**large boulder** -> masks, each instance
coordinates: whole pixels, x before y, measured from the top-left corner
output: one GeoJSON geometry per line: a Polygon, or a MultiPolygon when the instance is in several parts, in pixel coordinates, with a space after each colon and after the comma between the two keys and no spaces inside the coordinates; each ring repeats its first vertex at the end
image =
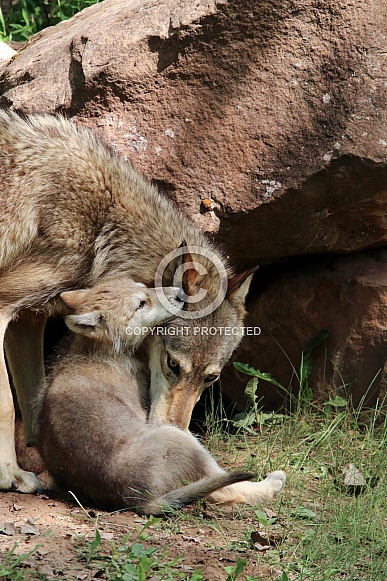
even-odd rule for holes
{"type": "MultiPolygon", "coordinates": [[[[297,396],[300,386],[300,370],[302,354],[308,352],[308,343],[326,330],[327,337],[311,351],[312,371],[309,382],[315,400],[326,401],[330,395],[340,395],[351,399],[354,405],[365,407],[374,406],[378,398],[382,401],[387,392],[387,250],[374,250],[344,257],[324,258],[320,263],[273,276],[269,283],[265,280],[254,289],[246,326],[261,328],[261,335],[245,337],[232,360],[248,364],[265,373],[269,373],[290,393],[297,396]]],[[[231,364],[222,374],[222,390],[242,408],[244,404],[243,392],[249,377],[235,370],[231,364]]],[[[258,393],[262,406],[269,409],[278,409],[289,404],[289,398],[284,391],[265,381],[259,381],[258,393]]]]}
{"type": "Polygon", "coordinates": [[[100,129],[109,142],[177,201],[197,223],[223,241],[240,267],[302,254],[326,252],[349,252],[386,244],[387,159],[386,86],[384,73],[387,63],[385,31],[379,23],[387,22],[386,0],[325,0],[286,0],[281,2],[246,0],[132,0],[106,0],[87,9],[65,22],[36,34],[16,58],[0,69],[0,105],[24,111],[61,111],[100,129]]]}

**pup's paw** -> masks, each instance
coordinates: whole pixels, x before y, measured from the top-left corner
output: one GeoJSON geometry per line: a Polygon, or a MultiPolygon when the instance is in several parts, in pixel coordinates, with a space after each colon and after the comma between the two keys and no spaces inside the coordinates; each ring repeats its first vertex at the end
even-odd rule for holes
{"type": "Polygon", "coordinates": [[[271,498],[280,491],[284,488],[286,481],[286,476],[283,470],[279,470],[268,474],[264,481],[268,488],[268,492],[271,498]]]}

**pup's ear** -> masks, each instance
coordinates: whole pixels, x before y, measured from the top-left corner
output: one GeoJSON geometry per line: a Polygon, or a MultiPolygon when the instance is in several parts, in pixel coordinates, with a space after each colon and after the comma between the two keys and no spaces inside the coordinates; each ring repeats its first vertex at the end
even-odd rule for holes
{"type": "Polygon", "coordinates": [[[86,299],[90,289],[82,289],[80,290],[67,291],[60,293],[60,297],[64,304],[71,310],[75,310],[83,304],[86,299]]]}
{"type": "Polygon", "coordinates": [[[228,286],[227,290],[226,297],[232,304],[237,305],[243,304],[245,300],[247,294],[254,274],[258,268],[258,266],[253,268],[242,273],[229,278],[228,282],[228,286]]]}
{"type": "Polygon", "coordinates": [[[97,311],[90,312],[77,315],[69,315],[65,317],[65,322],[71,331],[81,334],[88,334],[93,331],[94,331],[101,321],[101,314],[97,311]]]}

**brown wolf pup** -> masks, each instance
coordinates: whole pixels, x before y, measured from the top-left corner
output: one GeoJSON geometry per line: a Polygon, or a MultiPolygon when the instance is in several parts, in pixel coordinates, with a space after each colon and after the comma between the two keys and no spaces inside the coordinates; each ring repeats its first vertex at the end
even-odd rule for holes
{"type": "Polygon", "coordinates": [[[255,503],[272,498],[285,484],[285,474],[281,471],[271,473],[262,483],[240,482],[252,478],[251,474],[225,472],[191,434],[171,425],[155,424],[146,418],[147,390],[141,382],[141,365],[131,351],[144,336],[136,333],[127,334],[126,330],[147,329],[162,322],[169,313],[161,311],[154,289],[146,289],[125,279],[121,282],[101,283],[88,290],[69,291],[61,294],[61,298],[71,313],[65,320],[70,329],[76,333],[67,352],[56,366],[49,380],[42,408],[39,447],[47,467],[58,483],[82,499],[107,508],[130,508],[141,514],[159,514],[171,509],[180,508],[205,496],[215,502],[230,504],[241,502],[255,503]],[[192,481],[188,485],[181,487],[183,481],[192,481]]]}
{"type": "Polygon", "coordinates": [[[39,485],[33,474],[24,472],[18,467],[14,447],[14,411],[3,352],[4,336],[8,367],[12,375],[23,417],[27,444],[36,442],[37,420],[31,406],[38,387],[44,384],[43,336],[47,315],[57,313],[59,302],[54,299],[61,291],[93,286],[107,276],[127,274],[148,286],[183,286],[186,297],[186,313],[171,323],[169,331],[162,337],[150,338],[148,346],[151,372],[151,418],[187,427],[193,406],[204,387],[214,382],[243,335],[239,332],[213,338],[193,334],[198,324],[204,328],[216,325],[237,329],[242,325],[244,313],[243,305],[253,272],[235,276],[220,251],[163,196],[125,161],[114,154],[89,131],[61,118],[46,116],[30,116],[24,119],[11,112],[0,111],[0,468],[0,489],[16,489],[22,492],[36,491],[39,485]],[[182,326],[191,330],[178,338],[172,332],[181,333],[182,326]]]}

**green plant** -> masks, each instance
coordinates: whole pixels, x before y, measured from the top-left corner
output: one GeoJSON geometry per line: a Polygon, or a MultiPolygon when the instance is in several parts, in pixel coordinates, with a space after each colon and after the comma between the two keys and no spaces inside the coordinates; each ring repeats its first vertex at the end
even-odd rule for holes
{"type": "Polygon", "coordinates": [[[81,557],[90,567],[97,561],[99,569],[109,581],[145,581],[151,578],[156,578],[161,581],[165,580],[204,581],[201,573],[195,570],[188,578],[178,567],[183,559],[180,555],[170,559],[165,549],[161,549],[151,546],[146,547],[142,541],[149,541],[147,529],[162,522],[162,519],[151,516],[145,523],[138,534],[136,542],[130,542],[129,533],[124,537],[119,544],[111,543],[109,550],[103,549],[101,545],[102,538],[97,528],[92,542],[85,541],[85,547],[80,548],[81,557]]]}
{"type": "Polygon", "coordinates": [[[225,571],[228,575],[226,581],[236,581],[240,576],[244,570],[246,566],[247,562],[247,559],[245,557],[244,559],[238,558],[236,562],[235,566],[232,566],[224,567],[225,571]]]}
{"type": "Polygon", "coordinates": [[[281,577],[278,578],[277,581],[290,581],[288,575],[284,572],[283,571],[281,577]]]}
{"type": "Polygon", "coordinates": [[[17,546],[16,542],[13,547],[3,559],[0,563],[0,579],[4,579],[7,581],[16,581],[23,580],[24,576],[22,572],[19,567],[23,561],[24,561],[36,551],[40,547],[37,544],[31,551],[22,554],[18,556],[15,555],[15,550],[17,546]]]}
{"type": "Polygon", "coordinates": [[[157,571],[160,579],[173,579],[173,568],[180,560],[180,558],[160,562],[158,549],[154,547],[145,548],[142,543],[137,542],[127,547],[124,543],[116,548],[113,544],[111,556],[106,566],[105,571],[111,581],[117,581],[121,579],[125,581],[144,581],[149,578],[149,574],[157,571]]]}
{"type": "Polygon", "coordinates": [[[95,536],[92,542],[90,543],[86,541],[86,561],[88,565],[94,558],[100,557],[101,553],[98,549],[101,543],[101,536],[97,528],[95,531],[95,536]]]}
{"type": "Polygon", "coordinates": [[[312,362],[311,357],[312,351],[324,341],[329,334],[324,328],[316,337],[308,341],[306,351],[302,352],[299,373],[293,368],[299,383],[299,390],[296,398],[279,382],[269,373],[262,372],[247,364],[236,362],[233,363],[234,367],[240,372],[253,377],[246,385],[245,393],[248,404],[245,411],[235,415],[232,421],[234,427],[240,428],[249,429],[254,425],[261,426],[267,422],[278,421],[282,416],[279,414],[266,414],[261,411],[258,406],[259,401],[257,396],[258,382],[259,378],[281,389],[290,399],[291,407],[291,411],[298,412],[313,401],[313,394],[309,382],[312,371],[312,362]]]}
{"type": "Polygon", "coordinates": [[[270,374],[261,372],[246,364],[235,362],[234,367],[243,373],[253,376],[253,379],[249,380],[245,389],[245,394],[247,401],[247,408],[242,412],[238,413],[232,418],[231,422],[234,428],[247,430],[254,433],[251,427],[255,425],[262,426],[268,423],[281,421],[285,416],[273,412],[267,413],[262,412],[259,408],[259,402],[257,394],[258,384],[258,378],[263,379],[283,389],[283,386],[277,382],[270,374]]]}
{"type": "Polygon", "coordinates": [[[255,511],[255,516],[257,521],[267,529],[268,528],[276,522],[277,522],[277,517],[268,517],[264,511],[260,509],[256,510],[255,511]]]}
{"type": "Polygon", "coordinates": [[[53,26],[64,20],[68,19],[81,10],[85,8],[101,1],[102,0],[42,0],[38,1],[32,0],[16,0],[12,5],[10,10],[5,14],[0,10],[0,38],[5,41],[15,40],[16,41],[24,41],[28,40],[30,36],[49,26],[53,26]]]}

